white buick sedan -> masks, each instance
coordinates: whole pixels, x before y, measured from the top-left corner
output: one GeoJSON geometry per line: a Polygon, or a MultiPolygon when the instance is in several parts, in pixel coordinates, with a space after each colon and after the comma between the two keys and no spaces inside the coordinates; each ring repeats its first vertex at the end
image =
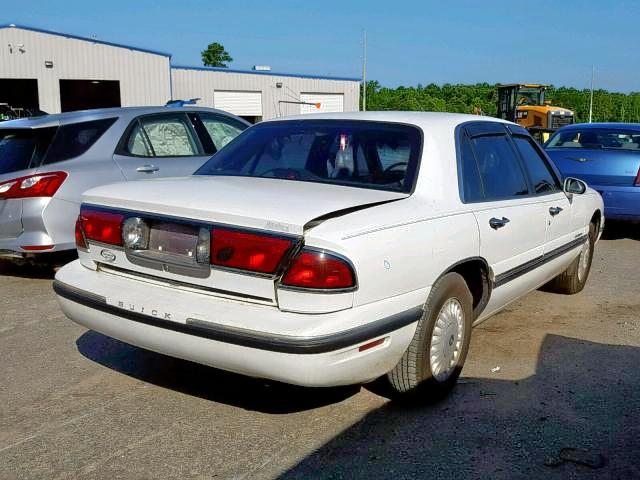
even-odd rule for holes
{"type": "Polygon", "coordinates": [[[467,356],[472,327],[527,293],[547,283],[547,290],[569,294],[581,291],[588,277],[594,247],[604,222],[602,197],[578,179],[563,180],[545,154],[521,126],[491,118],[441,113],[374,112],[317,115],[267,121],[247,129],[190,177],[116,184],[93,189],[85,193],[75,235],[80,259],[59,270],[53,286],[65,315],[87,328],[144,348],[242,374],[307,386],[330,386],[367,382],[385,375],[396,393],[437,398],[454,386],[467,356]]]}

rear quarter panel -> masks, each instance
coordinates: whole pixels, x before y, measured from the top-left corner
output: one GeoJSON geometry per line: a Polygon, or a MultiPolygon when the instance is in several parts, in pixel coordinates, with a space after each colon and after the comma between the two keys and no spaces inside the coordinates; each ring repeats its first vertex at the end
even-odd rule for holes
{"type": "Polygon", "coordinates": [[[342,217],[327,221],[311,231],[305,238],[307,244],[333,250],[349,258],[354,264],[358,278],[358,289],[354,295],[353,305],[357,306],[412,292],[416,293],[421,303],[425,302],[431,285],[452,266],[464,259],[475,257],[479,254],[479,235],[476,221],[472,213],[458,212],[437,213],[433,207],[429,208],[429,202],[415,195],[406,199],[367,209],[342,217]]]}
{"type": "Polygon", "coordinates": [[[81,155],[71,159],[44,165],[38,168],[37,173],[60,171],[66,172],[68,176],[52,200],[42,212],[42,221],[53,244],[62,245],[66,248],[74,245],[74,226],[80,207],[82,194],[87,190],[97,186],[124,181],[122,173],[113,160],[113,153],[122,133],[124,122],[120,117],[95,143],[88,151],[81,155]]]}

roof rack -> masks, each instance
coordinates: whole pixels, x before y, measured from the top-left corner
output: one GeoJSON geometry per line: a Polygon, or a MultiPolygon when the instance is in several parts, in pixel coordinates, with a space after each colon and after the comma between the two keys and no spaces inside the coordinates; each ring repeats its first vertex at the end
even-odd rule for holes
{"type": "Polygon", "coordinates": [[[178,108],[183,107],[189,105],[196,105],[198,101],[202,99],[198,98],[191,98],[193,99],[185,100],[169,100],[165,105],[166,107],[173,108],[178,108]]]}

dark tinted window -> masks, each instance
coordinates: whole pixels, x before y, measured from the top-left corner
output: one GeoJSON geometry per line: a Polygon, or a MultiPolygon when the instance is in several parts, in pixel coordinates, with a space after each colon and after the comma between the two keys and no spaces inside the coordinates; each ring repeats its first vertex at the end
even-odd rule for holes
{"type": "Polygon", "coordinates": [[[214,156],[197,171],[196,175],[217,175],[263,177],[336,184],[407,192],[412,189],[421,148],[421,135],[417,128],[408,126],[366,121],[304,120],[284,122],[267,122],[250,128],[214,156]]]}
{"type": "Polygon", "coordinates": [[[640,131],[597,128],[588,128],[584,129],[572,128],[557,132],[549,141],[546,145],[546,148],[573,148],[596,149],[615,149],[635,151],[640,152],[640,131]]]}
{"type": "Polygon", "coordinates": [[[10,173],[30,168],[34,168],[40,166],[42,158],[57,128],[52,128],[9,130],[0,130],[0,174],[10,173]]]}
{"type": "Polygon", "coordinates": [[[513,139],[523,159],[535,192],[539,194],[554,192],[561,189],[545,160],[534,145],[532,140],[528,137],[514,136],[513,139]]]}
{"type": "Polygon", "coordinates": [[[506,135],[480,136],[472,139],[479,171],[482,179],[486,199],[504,199],[528,194],[527,183],[518,159],[506,135]]]}
{"type": "Polygon", "coordinates": [[[60,126],[50,147],[45,159],[44,164],[49,164],[77,157],[85,153],[104,133],[116,120],[115,118],[104,119],[77,123],[60,126]]]}
{"type": "Polygon", "coordinates": [[[469,138],[465,135],[463,135],[460,143],[461,173],[463,185],[464,199],[465,202],[472,202],[482,200],[484,196],[482,184],[474,154],[471,145],[469,138]]]}

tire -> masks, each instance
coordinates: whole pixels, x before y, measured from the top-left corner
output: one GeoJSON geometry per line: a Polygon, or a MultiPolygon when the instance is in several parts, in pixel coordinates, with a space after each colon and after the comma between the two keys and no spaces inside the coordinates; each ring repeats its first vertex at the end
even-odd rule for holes
{"type": "Polygon", "coordinates": [[[438,401],[448,394],[455,384],[460,374],[465,361],[469,346],[473,316],[472,296],[463,277],[456,273],[447,273],[434,284],[424,308],[424,313],[418,323],[413,339],[397,365],[386,375],[394,397],[430,402],[438,401]],[[435,326],[440,317],[439,323],[444,322],[451,326],[442,335],[446,341],[440,353],[445,352],[440,358],[451,358],[452,365],[445,371],[438,363],[431,360],[439,355],[430,355],[435,326]],[[451,353],[451,347],[457,338],[458,348],[451,353]],[[462,336],[458,337],[458,331],[462,336]]]}
{"type": "Polygon", "coordinates": [[[565,271],[553,279],[545,285],[544,290],[556,293],[573,295],[583,290],[589,275],[593,256],[596,234],[596,225],[591,222],[589,230],[588,239],[577,258],[573,261],[565,271]]]}

